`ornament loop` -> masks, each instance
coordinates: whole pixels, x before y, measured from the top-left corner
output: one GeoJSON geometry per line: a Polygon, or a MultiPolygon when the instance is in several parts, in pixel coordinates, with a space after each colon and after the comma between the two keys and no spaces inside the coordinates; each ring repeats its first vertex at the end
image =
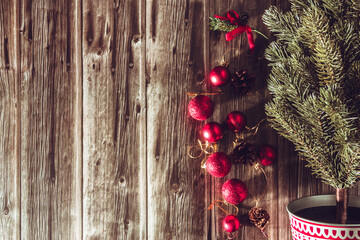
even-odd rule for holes
{"type": "Polygon", "coordinates": [[[214,206],[215,205],[216,205],[224,212],[229,215],[237,215],[239,211],[238,207],[236,205],[229,203],[225,201],[218,200],[214,200],[210,206],[209,205],[208,210],[212,210],[214,206]],[[222,203],[226,205],[227,203],[231,205],[235,208],[235,212],[236,213],[232,214],[227,211],[220,205],[222,203]]]}
{"type": "MultiPolygon", "coordinates": [[[[187,153],[190,158],[195,159],[199,158],[204,154],[209,154],[209,155],[217,151],[217,144],[212,144],[209,142],[207,140],[205,144],[203,144],[198,138],[198,144],[194,145],[188,146],[187,153]],[[199,152],[198,154],[193,154],[192,151],[199,152]]],[[[204,162],[205,162],[206,158],[201,162],[202,166],[204,162]]]]}
{"type": "Polygon", "coordinates": [[[265,231],[265,226],[263,230],[262,228],[261,231],[265,238],[268,238],[268,236],[265,231]]]}
{"type": "Polygon", "coordinates": [[[238,236],[239,232],[239,230],[235,232],[237,233],[233,236],[230,235],[233,233],[229,233],[227,237],[227,238],[231,240],[232,239],[236,238],[238,236]]]}
{"type": "Polygon", "coordinates": [[[260,162],[257,162],[254,166],[255,169],[258,170],[260,169],[264,175],[266,182],[267,184],[268,182],[268,178],[266,173],[260,162]]]}
{"type": "Polygon", "coordinates": [[[262,199],[266,192],[268,184],[268,177],[265,170],[264,169],[260,163],[261,162],[257,162],[254,166],[254,169],[259,170],[261,170],[265,178],[266,185],[265,186],[265,187],[262,192],[260,196],[257,198],[254,196],[255,207],[257,207],[260,200],[262,199]]]}
{"type": "Polygon", "coordinates": [[[231,48],[227,50],[226,50],[222,57],[222,59],[220,63],[221,67],[222,66],[228,67],[229,65],[229,61],[227,61],[225,60],[225,56],[233,50],[239,50],[236,48],[231,48]]]}

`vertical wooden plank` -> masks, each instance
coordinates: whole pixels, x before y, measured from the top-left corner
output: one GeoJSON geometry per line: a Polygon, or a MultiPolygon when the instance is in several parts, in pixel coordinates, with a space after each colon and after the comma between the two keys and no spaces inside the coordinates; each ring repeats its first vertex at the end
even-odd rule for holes
{"type": "Polygon", "coordinates": [[[146,102],[145,95],[146,81],[144,73],[144,56],[145,52],[144,19],[142,13],[145,7],[143,0],[131,1],[111,1],[83,0],[83,74],[84,78],[83,87],[83,157],[84,161],[83,176],[84,181],[83,190],[83,239],[146,239],[146,134],[146,102]]]}
{"type": "Polygon", "coordinates": [[[20,239],[20,233],[20,158],[19,154],[20,148],[20,128],[19,88],[20,59],[19,40],[19,2],[15,0],[8,0],[0,2],[0,110],[0,182],[0,239],[20,239]]]}
{"type": "Polygon", "coordinates": [[[61,1],[23,0],[21,4],[21,130],[21,239],[81,239],[81,215],[81,207],[77,203],[81,198],[81,178],[78,170],[81,165],[81,155],[78,150],[81,146],[81,140],[79,132],[81,128],[81,100],[79,89],[81,85],[81,79],[79,73],[81,69],[81,43],[79,39],[80,30],[78,21],[80,10],[80,1],[61,1]]]}
{"type": "MultiPolygon", "coordinates": [[[[276,182],[270,190],[271,197],[273,195],[272,202],[277,204],[270,204],[271,227],[269,232],[269,236],[275,239],[281,239],[288,240],[292,239],[290,224],[286,207],[291,200],[295,199],[298,191],[299,177],[303,177],[297,170],[298,159],[297,155],[294,151],[293,145],[290,142],[278,135],[278,133],[272,129],[268,129],[268,134],[273,136],[272,140],[278,151],[278,160],[275,167],[274,181],[276,182]]],[[[289,8],[289,1],[276,1],[276,0],[271,3],[286,12],[289,8]]],[[[268,35],[270,38],[270,42],[275,39],[266,27],[268,35]]],[[[271,98],[268,91],[266,91],[266,98],[267,100],[271,98]]]]}
{"type": "MultiPolygon", "coordinates": [[[[222,32],[210,32],[210,69],[220,64],[221,59],[225,56],[225,60],[230,61],[230,70],[234,72],[238,68],[245,69],[255,77],[255,85],[252,90],[248,95],[237,93],[230,84],[222,88],[225,94],[220,96],[216,100],[218,106],[215,110],[211,120],[222,123],[225,121],[227,114],[233,111],[241,111],[247,116],[248,126],[254,126],[262,119],[266,117],[264,110],[264,103],[268,98],[266,95],[266,80],[267,76],[266,67],[266,62],[263,58],[263,54],[264,50],[267,45],[267,41],[261,36],[254,33],[254,36],[256,48],[253,54],[250,53],[246,34],[241,35],[228,43],[225,39],[225,34],[222,32]]],[[[259,239],[263,238],[262,232],[248,222],[248,213],[251,208],[255,206],[255,199],[259,198],[265,191],[264,195],[259,202],[259,206],[265,209],[276,216],[276,211],[274,204],[277,200],[276,166],[270,166],[265,169],[267,173],[268,181],[268,185],[261,171],[256,170],[252,167],[239,164],[234,164],[229,175],[222,179],[212,179],[212,201],[217,199],[222,200],[221,189],[223,183],[230,178],[238,178],[245,182],[248,188],[249,194],[247,199],[239,205],[239,216],[243,226],[237,239],[259,239]]],[[[210,2],[210,16],[218,15],[225,16],[228,10],[234,10],[240,13],[246,11],[249,15],[248,25],[267,34],[266,30],[261,18],[264,10],[268,8],[270,3],[261,0],[251,1],[220,1],[214,0],[210,2]]],[[[227,215],[217,208],[212,213],[212,239],[224,239],[227,235],[222,228],[221,221],[227,215]]],[[[276,145],[276,134],[273,136],[265,124],[260,129],[258,136],[251,142],[258,146],[265,144],[271,144],[276,145]]],[[[225,131],[224,137],[220,142],[220,150],[231,154],[232,148],[232,142],[236,136],[230,131],[225,131]]],[[[270,235],[275,236],[272,232],[276,231],[276,224],[270,224],[266,230],[270,235]]],[[[227,208],[233,213],[233,207],[227,208]]]]}
{"type": "Polygon", "coordinates": [[[147,52],[146,71],[149,77],[147,88],[147,100],[148,104],[147,117],[148,126],[147,131],[148,150],[147,154],[148,168],[148,239],[206,239],[206,231],[205,214],[206,208],[204,198],[205,190],[204,173],[200,168],[200,160],[195,160],[188,158],[185,147],[195,141],[200,124],[192,120],[187,115],[186,105],[190,99],[186,95],[187,91],[202,91],[200,83],[203,79],[206,59],[204,59],[204,23],[205,12],[204,1],[191,0],[181,1],[172,0],[166,1],[146,0],[147,27],[146,32],[147,37],[146,48],[147,52]]]}

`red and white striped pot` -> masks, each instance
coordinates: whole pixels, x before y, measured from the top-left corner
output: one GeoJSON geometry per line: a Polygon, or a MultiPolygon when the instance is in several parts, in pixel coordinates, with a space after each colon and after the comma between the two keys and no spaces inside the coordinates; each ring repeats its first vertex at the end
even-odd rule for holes
{"type": "MultiPolygon", "coordinates": [[[[333,224],[321,222],[305,219],[296,215],[296,212],[300,211],[300,210],[314,207],[327,206],[335,206],[336,204],[335,195],[318,195],[316,196],[306,197],[294,200],[287,206],[287,210],[289,214],[292,232],[293,240],[360,240],[360,224],[333,224]]],[[[360,208],[360,196],[349,196],[349,206],[354,207],[360,208]]]]}

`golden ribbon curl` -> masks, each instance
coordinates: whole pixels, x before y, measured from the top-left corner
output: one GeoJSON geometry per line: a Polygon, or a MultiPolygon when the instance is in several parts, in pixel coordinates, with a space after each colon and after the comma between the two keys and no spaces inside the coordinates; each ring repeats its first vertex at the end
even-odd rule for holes
{"type": "Polygon", "coordinates": [[[253,127],[245,126],[244,132],[245,137],[242,137],[240,132],[239,131],[235,131],[236,138],[234,142],[233,143],[234,147],[238,144],[245,141],[250,138],[256,136],[260,127],[261,124],[266,121],[266,118],[265,118],[260,121],[254,126],[253,127]]]}
{"type": "Polygon", "coordinates": [[[238,207],[236,205],[229,203],[225,201],[219,200],[214,200],[208,208],[208,210],[212,210],[214,206],[215,205],[219,207],[222,211],[229,215],[237,215],[239,211],[238,207]],[[233,206],[235,208],[235,212],[236,213],[232,214],[227,211],[219,204],[223,203],[225,205],[229,204],[233,206]]]}
{"type": "MultiPolygon", "coordinates": [[[[207,141],[204,143],[200,142],[202,141],[198,139],[198,144],[194,145],[188,146],[187,153],[190,158],[195,159],[200,158],[203,154],[205,155],[209,155],[218,151],[218,145],[215,143],[213,144],[207,141]],[[192,152],[194,149],[200,153],[196,155],[192,154],[192,152]]],[[[201,164],[201,168],[205,168],[205,164],[207,159],[206,157],[202,160],[201,164]]]]}
{"type": "Polygon", "coordinates": [[[217,90],[213,92],[209,92],[197,93],[193,93],[187,92],[187,95],[190,96],[206,95],[210,95],[213,96],[223,94],[225,93],[223,91],[219,89],[220,90],[217,90]]]}

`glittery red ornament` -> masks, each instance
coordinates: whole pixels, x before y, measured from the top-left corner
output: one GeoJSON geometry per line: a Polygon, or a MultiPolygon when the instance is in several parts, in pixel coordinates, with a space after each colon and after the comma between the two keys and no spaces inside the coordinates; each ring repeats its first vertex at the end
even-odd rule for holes
{"type": "Polygon", "coordinates": [[[227,67],[223,66],[217,66],[213,68],[210,73],[210,81],[213,85],[217,86],[221,86],[226,84],[230,79],[231,78],[231,74],[227,67]]]}
{"type": "Polygon", "coordinates": [[[221,152],[218,152],[211,154],[208,158],[205,165],[206,169],[209,173],[211,175],[214,177],[221,178],[225,176],[230,172],[231,168],[231,161],[227,155],[225,153],[221,152]]]}
{"type": "Polygon", "coordinates": [[[259,154],[259,160],[262,165],[265,166],[271,165],[277,158],[277,152],[276,148],[270,145],[262,145],[264,146],[260,147],[259,154]]]}
{"type": "Polygon", "coordinates": [[[208,118],[212,115],[214,108],[213,102],[208,96],[202,95],[198,95],[191,100],[188,105],[188,110],[191,117],[197,120],[204,120],[208,118]]]}
{"type": "Polygon", "coordinates": [[[244,114],[238,111],[233,111],[227,115],[226,122],[230,130],[232,130],[236,132],[240,131],[244,129],[247,123],[247,120],[244,114]]]}
{"type": "Polygon", "coordinates": [[[224,199],[228,202],[235,205],[240,203],[246,199],[248,191],[246,186],[241,180],[237,179],[230,179],[223,184],[222,189],[222,194],[224,199]]]}
{"type": "Polygon", "coordinates": [[[233,232],[234,232],[239,229],[240,225],[240,222],[238,218],[234,215],[228,215],[223,219],[222,224],[224,230],[230,233],[233,232]]]}
{"type": "Polygon", "coordinates": [[[216,142],[221,139],[222,139],[223,135],[222,129],[220,125],[221,124],[219,124],[215,122],[210,122],[204,126],[202,130],[202,134],[205,140],[209,142],[216,142]]]}

